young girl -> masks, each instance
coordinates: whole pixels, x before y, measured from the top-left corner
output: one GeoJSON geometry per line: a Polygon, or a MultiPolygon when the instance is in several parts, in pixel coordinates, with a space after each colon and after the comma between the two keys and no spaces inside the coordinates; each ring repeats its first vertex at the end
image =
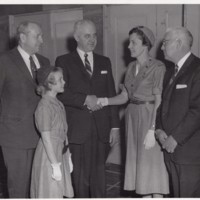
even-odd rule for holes
{"type": "Polygon", "coordinates": [[[43,68],[39,69],[37,73],[37,80],[39,84],[37,91],[42,97],[35,112],[35,119],[36,125],[41,135],[41,139],[40,139],[38,144],[36,150],[33,163],[31,185],[31,198],[63,198],[63,196],[69,197],[73,197],[73,190],[71,182],[71,178],[70,173],[72,169],[71,157],[68,146],[67,131],[68,128],[66,120],[65,110],[63,105],[56,97],[57,93],[60,93],[64,91],[64,86],[65,82],[63,79],[63,74],[61,68],[57,67],[49,66],[51,67],[43,68]]]}

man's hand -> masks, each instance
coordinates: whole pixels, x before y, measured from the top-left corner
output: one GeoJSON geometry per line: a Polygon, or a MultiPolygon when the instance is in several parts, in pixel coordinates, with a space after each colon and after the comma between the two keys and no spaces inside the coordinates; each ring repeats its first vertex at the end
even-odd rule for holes
{"type": "Polygon", "coordinates": [[[161,144],[162,146],[163,144],[167,138],[168,137],[166,133],[162,130],[161,129],[157,129],[155,132],[155,135],[158,140],[161,144]]]}
{"type": "Polygon", "coordinates": [[[84,105],[86,105],[88,109],[94,111],[98,110],[102,108],[102,105],[101,104],[97,104],[98,98],[94,95],[87,95],[87,97],[86,97],[84,105]]]}
{"type": "Polygon", "coordinates": [[[119,128],[112,128],[110,132],[110,138],[109,142],[111,147],[116,144],[120,142],[120,132],[119,128]]]}
{"type": "Polygon", "coordinates": [[[165,141],[162,145],[162,147],[164,150],[165,148],[168,153],[173,153],[177,145],[178,144],[174,138],[170,135],[165,141]]]}

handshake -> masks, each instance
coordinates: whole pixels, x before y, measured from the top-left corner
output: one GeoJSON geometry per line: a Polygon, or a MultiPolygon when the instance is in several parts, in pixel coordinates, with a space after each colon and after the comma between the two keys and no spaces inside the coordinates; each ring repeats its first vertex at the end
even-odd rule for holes
{"type": "Polygon", "coordinates": [[[105,98],[98,98],[94,95],[88,95],[86,98],[84,105],[86,105],[89,110],[92,111],[96,111],[103,108],[103,107],[108,105],[108,98],[104,97],[105,98]]]}

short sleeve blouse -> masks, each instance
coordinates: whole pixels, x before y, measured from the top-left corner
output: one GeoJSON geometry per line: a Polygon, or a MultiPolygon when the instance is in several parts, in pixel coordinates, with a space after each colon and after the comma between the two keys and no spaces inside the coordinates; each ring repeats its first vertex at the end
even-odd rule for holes
{"type": "Polygon", "coordinates": [[[162,93],[163,81],[164,76],[165,72],[165,66],[162,62],[152,58],[150,58],[148,63],[139,71],[137,75],[136,74],[136,62],[131,62],[126,73],[124,85],[128,93],[129,99],[137,98],[137,99],[149,101],[147,100],[154,100],[154,95],[158,95],[162,93]]]}

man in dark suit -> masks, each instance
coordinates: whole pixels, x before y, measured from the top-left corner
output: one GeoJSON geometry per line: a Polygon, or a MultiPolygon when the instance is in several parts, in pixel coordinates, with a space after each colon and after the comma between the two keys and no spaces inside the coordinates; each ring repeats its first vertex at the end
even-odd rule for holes
{"type": "Polygon", "coordinates": [[[43,41],[41,28],[36,23],[30,22],[25,22],[20,24],[17,30],[18,42],[18,46],[12,50],[5,53],[0,56],[0,107],[1,105],[0,114],[0,146],[1,144],[4,159],[7,170],[7,178],[9,197],[12,198],[29,198],[29,191],[32,162],[35,149],[39,138],[35,128],[34,119],[34,114],[39,98],[35,92],[36,86],[35,77],[37,69],[50,64],[48,59],[36,53],[37,53],[43,41]]]}
{"type": "Polygon", "coordinates": [[[163,92],[163,96],[161,105],[159,109],[157,121],[157,129],[156,134],[164,150],[164,155],[167,168],[172,182],[173,194],[174,197],[200,197],[200,121],[200,59],[191,53],[191,49],[193,38],[190,32],[186,28],[180,27],[182,28],[173,28],[166,32],[161,49],[164,51],[165,58],[171,61],[175,64],[174,72],[170,71],[166,75],[166,81],[168,78],[168,83],[163,92]]]}
{"type": "Polygon", "coordinates": [[[73,184],[75,192],[75,197],[87,198],[90,197],[105,197],[106,186],[105,179],[105,161],[106,161],[109,149],[109,143],[114,144],[119,136],[118,133],[119,121],[117,107],[105,107],[101,109],[101,105],[97,105],[97,97],[102,97],[106,96],[110,97],[116,95],[110,62],[109,58],[99,55],[93,52],[97,42],[96,33],[96,29],[94,23],[88,20],[82,20],[77,22],[76,23],[74,29],[74,37],[77,42],[77,49],[75,52],[61,56],[56,59],[56,66],[62,67],[64,71],[64,77],[67,81],[65,91],[60,97],[60,99],[66,107],[67,119],[69,127],[68,132],[68,136],[74,169],[72,175],[73,184]]]}

